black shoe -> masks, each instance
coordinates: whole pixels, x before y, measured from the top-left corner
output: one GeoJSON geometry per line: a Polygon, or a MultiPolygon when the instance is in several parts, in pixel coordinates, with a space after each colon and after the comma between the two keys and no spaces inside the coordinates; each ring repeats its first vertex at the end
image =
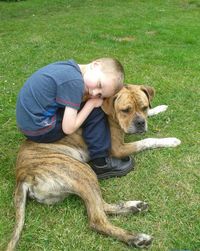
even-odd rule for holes
{"type": "Polygon", "coordinates": [[[130,172],[133,168],[134,164],[134,161],[129,156],[121,159],[120,159],[112,157],[106,158],[105,159],[105,165],[98,165],[92,162],[90,162],[90,165],[96,174],[98,179],[104,179],[114,177],[120,177],[125,175],[130,172]]]}

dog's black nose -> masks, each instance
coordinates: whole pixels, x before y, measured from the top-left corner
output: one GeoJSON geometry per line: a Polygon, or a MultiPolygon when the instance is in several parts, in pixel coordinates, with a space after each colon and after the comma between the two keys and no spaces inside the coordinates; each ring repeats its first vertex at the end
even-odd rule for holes
{"type": "Polygon", "coordinates": [[[137,118],[135,122],[135,126],[138,128],[144,128],[145,126],[145,119],[140,117],[138,118],[137,118]]]}

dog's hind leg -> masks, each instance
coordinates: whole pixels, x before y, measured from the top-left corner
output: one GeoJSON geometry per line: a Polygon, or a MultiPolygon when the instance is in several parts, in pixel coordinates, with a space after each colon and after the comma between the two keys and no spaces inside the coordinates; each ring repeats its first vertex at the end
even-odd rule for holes
{"type": "Polygon", "coordinates": [[[152,240],[151,236],[144,234],[136,234],[115,226],[109,222],[105,210],[105,204],[108,210],[108,204],[105,203],[102,198],[100,189],[96,175],[91,172],[89,179],[88,178],[88,174],[82,173],[79,177],[81,178],[77,180],[77,175],[76,177],[75,184],[79,184],[74,186],[73,187],[73,192],[80,196],[84,201],[86,206],[89,219],[89,223],[91,228],[92,228],[96,231],[113,237],[124,242],[129,245],[142,248],[147,247],[151,244],[152,240]]]}
{"type": "Polygon", "coordinates": [[[28,190],[28,186],[24,183],[20,182],[22,183],[18,183],[15,192],[15,199],[16,217],[16,221],[15,226],[12,237],[7,247],[6,251],[13,251],[15,248],[19,239],[24,223],[25,217],[25,213],[26,199],[28,190]]]}

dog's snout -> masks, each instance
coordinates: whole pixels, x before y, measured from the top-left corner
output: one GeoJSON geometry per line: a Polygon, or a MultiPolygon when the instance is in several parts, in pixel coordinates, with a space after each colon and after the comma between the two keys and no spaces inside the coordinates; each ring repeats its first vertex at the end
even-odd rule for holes
{"type": "Polygon", "coordinates": [[[141,128],[145,126],[145,119],[140,117],[138,117],[135,122],[135,124],[137,128],[141,128]]]}
{"type": "Polygon", "coordinates": [[[134,120],[135,133],[142,133],[146,131],[147,130],[147,126],[145,118],[144,118],[141,116],[136,116],[134,120]]]}

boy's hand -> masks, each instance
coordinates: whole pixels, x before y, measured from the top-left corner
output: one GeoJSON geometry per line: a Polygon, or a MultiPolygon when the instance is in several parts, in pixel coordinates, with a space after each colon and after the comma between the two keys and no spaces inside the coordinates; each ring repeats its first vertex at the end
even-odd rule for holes
{"type": "Polygon", "coordinates": [[[88,100],[87,103],[89,102],[94,108],[100,107],[103,103],[103,99],[101,98],[92,98],[88,100]]]}

